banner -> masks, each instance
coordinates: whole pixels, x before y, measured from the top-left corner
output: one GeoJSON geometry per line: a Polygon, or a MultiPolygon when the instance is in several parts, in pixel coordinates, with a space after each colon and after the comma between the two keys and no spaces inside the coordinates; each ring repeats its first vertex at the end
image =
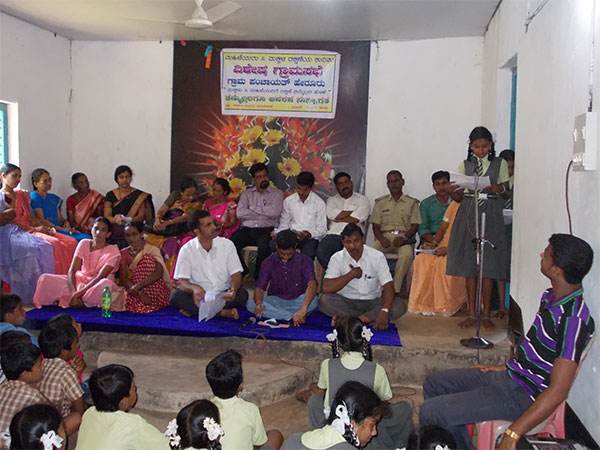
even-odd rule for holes
{"type": "Polygon", "coordinates": [[[238,49],[222,49],[221,54],[221,114],[226,115],[241,115],[316,118],[335,119],[339,74],[340,54],[335,52],[307,50],[238,49]]]}

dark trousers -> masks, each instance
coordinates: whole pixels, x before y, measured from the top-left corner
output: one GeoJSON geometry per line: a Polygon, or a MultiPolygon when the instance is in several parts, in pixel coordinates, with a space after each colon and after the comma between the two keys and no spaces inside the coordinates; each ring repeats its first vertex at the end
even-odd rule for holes
{"type": "MultiPolygon", "coordinates": [[[[314,260],[319,242],[317,239],[312,238],[306,239],[297,242],[297,249],[303,254],[314,260]]],[[[276,251],[276,245],[275,240],[272,240],[270,244],[271,251],[274,252],[276,251]]]]}
{"type": "MultiPolygon", "coordinates": [[[[192,317],[198,317],[199,311],[198,307],[195,305],[192,294],[183,291],[179,289],[173,289],[170,298],[170,302],[171,306],[179,310],[181,310],[187,313],[192,317]]],[[[249,295],[245,288],[241,288],[237,293],[233,301],[227,301],[223,309],[244,308],[248,299],[249,295]]]]}
{"type": "MultiPolygon", "coordinates": [[[[322,294],[319,300],[319,310],[323,313],[331,317],[335,316],[342,317],[357,317],[364,314],[370,322],[375,322],[383,306],[383,302],[382,297],[370,300],[357,300],[346,298],[336,293],[334,294],[322,294]]],[[[389,312],[389,320],[393,321],[399,318],[405,314],[407,310],[407,305],[404,299],[396,296],[389,312]]]]}
{"type": "Polygon", "coordinates": [[[262,262],[272,253],[270,247],[271,237],[270,235],[274,228],[273,227],[257,228],[240,227],[230,238],[236,248],[239,257],[244,269],[243,274],[248,273],[248,268],[245,264],[242,254],[242,249],[247,246],[257,246],[257,254],[256,265],[254,273],[254,279],[257,280],[262,262]]]}
{"type": "Polygon", "coordinates": [[[316,251],[316,255],[319,262],[324,269],[326,269],[328,265],[330,259],[333,254],[343,249],[342,239],[340,235],[332,234],[328,234],[320,242],[316,251]]]}

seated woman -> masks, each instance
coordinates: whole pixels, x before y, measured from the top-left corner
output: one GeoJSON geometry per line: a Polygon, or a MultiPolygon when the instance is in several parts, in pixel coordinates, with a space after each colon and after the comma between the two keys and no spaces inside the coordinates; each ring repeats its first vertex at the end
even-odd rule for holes
{"type": "Polygon", "coordinates": [[[326,425],[321,428],[304,433],[292,434],[283,444],[282,450],[320,450],[331,449],[348,450],[364,448],[377,433],[377,424],[387,412],[388,408],[387,402],[381,400],[373,390],[356,381],[348,381],[341,386],[335,395],[326,425]]]}
{"type": "Polygon", "coordinates": [[[118,245],[119,249],[125,248],[128,244],[125,238],[124,231],[125,225],[132,222],[140,222],[149,221],[154,217],[154,212],[151,195],[131,186],[132,172],[130,166],[122,165],[116,168],[114,174],[114,179],[118,186],[117,188],[107,193],[105,197],[104,210],[104,216],[111,222],[111,234],[110,243],[118,245]]]}
{"type": "Polygon", "coordinates": [[[54,229],[59,233],[72,237],[78,241],[85,239],[89,239],[89,235],[77,231],[72,228],[70,222],[63,217],[61,210],[63,201],[56,195],[49,192],[52,186],[52,179],[48,171],[42,168],[38,168],[33,171],[31,177],[34,188],[34,192],[30,192],[31,207],[35,215],[41,224],[54,229]]]}
{"type": "Polygon", "coordinates": [[[231,192],[230,186],[227,180],[223,178],[216,178],[212,186],[212,197],[205,202],[205,209],[210,212],[211,216],[215,219],[219,236],[228,238],[240,227],[240,222],[236,216],[237,205],[235,201],[229,199],[228,197],[231,192]]]}
{"type": "MultiPolygon", "coordinates": [[[[18,166],[11,164],[5,164],[0,171],[0,175],[2,179],[2,191],[4,194],[4,202],[14,210],[14,217],[10,221],[22,230],[30,233],[37,237],[51,244],[53,248],[54,270],[53,272],[59,274],[66,274],[77,245],[77,241],[70,237],[55,233],[52,229],[47,226],[40,224],[38,219],[31,213],[30,197],[26,191],[16,189],[20,182],[21,178],[21,170],[18,166]]],[[[39,246],[38,250],[44,253],[47,257],[48,253],[39,246]]],[[[43,272],[47,272],[52,273],[52,271],[44,269],[43,272]]]]}
{"type": "MultiPolygon", "coordinates": [[[[24,304],[31,304],[38,278],[43,273],[54,273],[53,249],[51,244],[21,229],[11,222],[16,216],[14,208],[7,203],[9,199],[4,191],[0,191],[0,279],[10,285],[11,292],[18,295],[24,304]]],[[[9,171],[9,166],[16,167],[8,164],[0,168],[0,182],[5,185],[10,175],[4,173],[9,171]]]]}
{"type": "Polygon", "coordinates": [[[410,291],[408,312],[419,313],[426,315],[437,315],[450,316],[456,313],[466,301],[467,297],[465,277],[446,276],[447,249],[455,217],[459,207],[459,203],[453,201],[448,207],[442,222],[437,232],[432,245],[426,244],[422,248],[436,251],[433,253],[419,253],[413,261],[414,272],[410,291]]]}
{"type": "Polygon", "coordinates": [[[104,208],[104,196],[95,190],[90,189],[90,185],[87,177],[84,173],[78,172],[71,177],[73,187],[77,192],[71,195],[67,199],[67,217],[69,222],[74,229],[83,233],[90,234],[93,223],[96,217],[102,216],[104,208]]]}
{"type": "Polygon", "coordinates": [[[182,240],[188,235],[194,237],[188,228],[187,221],[191,215],[196,210],[201,209],[202,203],[198,198],[198,184],[191,178],[184,178],[180,184],[180,188],[172,192],[157,212],[154,222],[147,223],[145,229],[148,233],[146,238],[148,242],[157,247],[161,250],[168,269],[170,273],[174,265],[175,258],[182,244],[182,240]]]}
{"type": "Polygon", "coordinates": [[[143,241],[141,224],[133,223],[125,227],[125,236],[130,246],[121,250],[121,260],[119,274],[119,280],[128,293],[125,302],[125,309],[134,313],[149,313],[170,305],[169,303],[171,280],[159,248],[143,241]]]}
{"type": "Polygon", "coordinates": [[[113,309],[119,309],[118,305],[123,305],[123,294],[114,281],[114,274],[118,270],[120,259],[120,254],[117,246],[107,243],[110,236],[110,222],[102,216],[95,219],[92,229],[92,239],[86,239],[79,242],[68,275],[41,275],[38,281],[33,301],[36,308],[57,303],[61,307],[101,307],[103,289],[108,286],[112,294],[113,309]]]}

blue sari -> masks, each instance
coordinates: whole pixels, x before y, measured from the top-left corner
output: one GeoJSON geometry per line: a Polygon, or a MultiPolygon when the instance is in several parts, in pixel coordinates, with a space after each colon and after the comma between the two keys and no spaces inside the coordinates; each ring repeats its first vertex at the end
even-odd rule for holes
{"type": "MultiPolygon", "coordinates": [[[[45,219],[49,221],[56,226],[62,227],[62,223],[60,223],[58,216],[58,212],[62,206],[63,201],[56,194],[48,193],[44,199],[38,192],[34,191],[30,193],[31,203],[31,208],[34,215],[35,215],[35,209],[41,209],[45,219]]],[[[89,239],[90,236],[81,232],[60,230],[56,229],[57,232],[73,238],[79,242],[83,239],[89,239]]]]}

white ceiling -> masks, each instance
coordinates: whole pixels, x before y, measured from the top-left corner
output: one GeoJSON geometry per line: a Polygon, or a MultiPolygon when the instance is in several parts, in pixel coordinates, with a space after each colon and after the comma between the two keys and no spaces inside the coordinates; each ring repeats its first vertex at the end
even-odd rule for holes
{"type": "MultiPolygon", "coordinates": [[[[183,21],[190,18],[195,7],[194,0],[0,0],[0,10],[45,29],[73,40],[213,40],[217,39],[252,40],[304,40],[317,41],[340,40],[405,40],[468,36],[482,36],[499,0],[236,0],[243,8],[219,22],[217,26],[238,31],[240,35],[228,35],[189,29],[182,25],[157,22],[153,20],[168,20],[183,21]]],[[[220,0],[206,0],[203,6],[207,9],[218,4],[220,0]]]]}

